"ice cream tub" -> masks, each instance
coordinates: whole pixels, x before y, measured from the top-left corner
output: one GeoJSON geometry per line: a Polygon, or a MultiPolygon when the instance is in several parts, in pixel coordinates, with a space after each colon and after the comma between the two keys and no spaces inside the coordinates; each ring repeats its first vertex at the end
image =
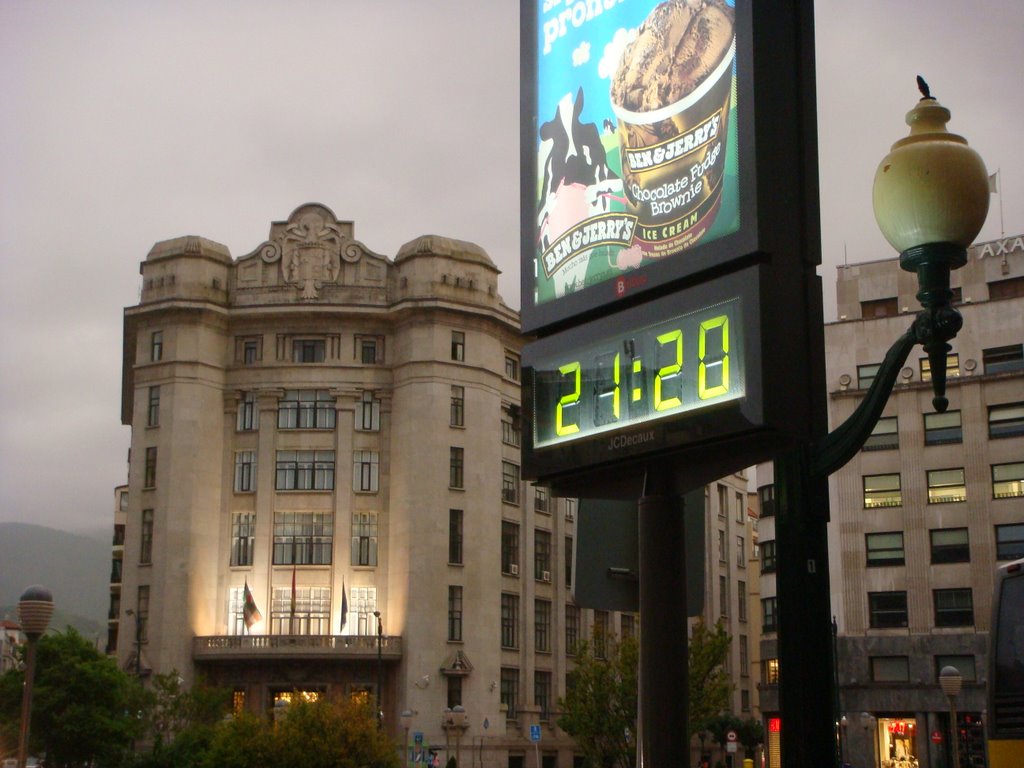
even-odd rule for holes
{"type": "Polygon", "coordinates": [[[669,0],[658,5],[641,25],[634,40],[626,47],[612,82],[610,95],[619,135],[623,188],[628,210],[637,217],[634,240],[648,259],[668,256],[697,244],[711,227],[721,207],[730,104],[734,87],[735,25],[733,9],[720,0],[669,0]]]}

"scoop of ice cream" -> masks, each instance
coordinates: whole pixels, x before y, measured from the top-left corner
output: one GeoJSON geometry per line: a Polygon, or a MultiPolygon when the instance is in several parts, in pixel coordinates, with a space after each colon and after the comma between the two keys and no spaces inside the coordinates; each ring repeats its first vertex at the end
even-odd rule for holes
{"type": "Polygon", "coordinates": [[[669,0],[658,5],[641,25],[636,38],[625,50],[611,85],[611,97],[614,104],[633,112],[653,111],[679,101],[700,85],[728,53],[734,36],[734,11],[721,0],[669,0]]]}

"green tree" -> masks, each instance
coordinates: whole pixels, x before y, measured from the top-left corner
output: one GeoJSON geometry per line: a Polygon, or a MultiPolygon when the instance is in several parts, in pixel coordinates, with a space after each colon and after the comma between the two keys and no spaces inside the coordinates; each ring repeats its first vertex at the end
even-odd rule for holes
{"type": "Polygon", "coordinates": [[[703,619],[699,618],[694,626],[689,643],[689,710],[688,739],[702,731],[709,731],[711,718],[728,709],[732,685],[724,666],[731,640],[721,621],[717,622],[713,630],[709,630],[703,619]]]}
{"type": "Polygon", "coordinates": [[[738,733],[739,741],[742,745],[748,757],[752,757],[760,745],[764,743],[764,731],[763,724],[758,720],[753,718],[749,718],[742,721],[738,733]]]}
{"type": "Polygon", "coordinates": [[[257,765],[267,768],[400,768],[397,746],[378,726],[371,705],[353,700],[338,701],[296,702],[289,706],[285,715],[276,724],[246,714],[218,726],[201,765],[207,768],[248,768],[257,765]]]}
{"type": "MultiPolygon", "coordinates": [[[[114,660],[102,654],[73,628],[68,627],[65,633],[45,634],[37,646],[30,749],[34,753],[46,752],[48,765],[57,768],[73,768],[93,763],[104,766],[116,765],[122,760],[133,738],[138,736],[140,724],[134,715],[140,707],[141,691],[137,683],[118,668],[114,660]]],[[[23,672],[13,669],[0,678],[0,716],[6,733],[17,732],[20,715],[23,672]]]]}
{"type": "Polygon", "coordinates": [[[729,731],[735,731],[739,737],[742,727],[742,723],[739,718],[730,713],[723,713],[711,717],[708,722],[708,730],[723,752],[725,751],[727,742],[727,735],[729,731]]]}
{"type": "Polygon", "coordinates": [[[590,765],[596,768],[634,768],[636,753],[636,728],[638,685],[637,679],[639,652],[638,643],[629,637],[619,642],[612,638],[598,637],[596,632],[591,641],[580,643],[566,696],[558,702],[563,713],[558,720],[558,725],[573,737],[590,765]]]}

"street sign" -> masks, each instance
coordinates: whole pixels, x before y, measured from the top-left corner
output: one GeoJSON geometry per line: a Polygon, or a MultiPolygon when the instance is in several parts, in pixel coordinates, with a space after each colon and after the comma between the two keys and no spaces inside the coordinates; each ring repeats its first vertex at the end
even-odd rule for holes
{"type": "Polygon", "coordinates": [[[531,742],[540,742],[541,738],[541,726],[536,724],[530,726],[530,738],[531,742]]]}
{"type": "Polygon", "coordinates": [[[730,753],[735,753],[737,750],[737,739],[738,737],[736,731],[731,730],[726,733],[726,750],[730,753]]]}

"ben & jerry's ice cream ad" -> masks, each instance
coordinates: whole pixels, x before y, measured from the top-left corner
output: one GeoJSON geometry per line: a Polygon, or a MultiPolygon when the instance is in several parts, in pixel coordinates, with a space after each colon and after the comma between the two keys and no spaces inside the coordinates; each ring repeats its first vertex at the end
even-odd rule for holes
{"type": "Polygon", "coordinates": [[[648,0],[538,0],[537,134],[536,304],[541,304],[666,259],[685,259],[691,248],[739,229],[735,104],[735,0],[670,0],[656,4],[648,0]]]}

